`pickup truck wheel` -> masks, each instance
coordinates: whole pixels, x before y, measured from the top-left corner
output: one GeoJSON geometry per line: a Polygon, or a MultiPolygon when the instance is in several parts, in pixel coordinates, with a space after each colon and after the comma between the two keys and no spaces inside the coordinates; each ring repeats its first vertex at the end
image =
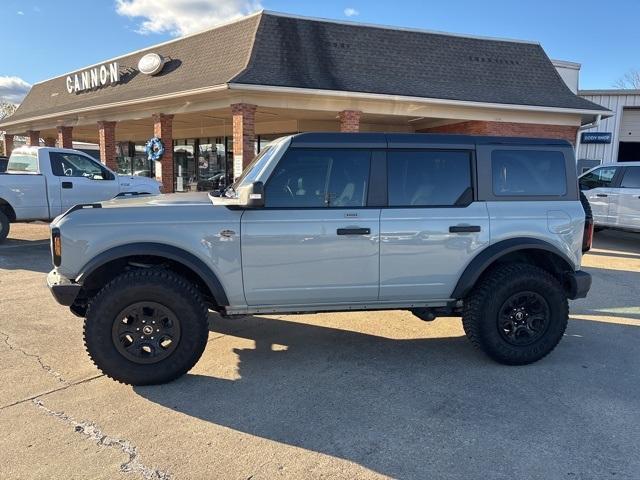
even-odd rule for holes
{"type": "Polygon", "coordinates": [[[545,270],[526,264],[511,264],[497,267],[483,278],[464,302],[463,317],[463,326],[467,337],[490,357],[499,362],[510,365],[520,365],[532,363],[544,357],[554,349],[564,334],[568,320],[568,304],[566,295],[560,283],[545,270]]]}
{"type": "Polygon", "coordinates": [[[10,230],[10,222],[8,217],[6,216],[4,212],[0,211],[0,243],[4,242],[4,241],[8,235],[10,230]]]}
{"type": "Polygon", "coordinates": [[[207,310],[199,294],[192,284],[173,272],[156,269],[146,269],[128,272],[117,277],[105,286],[89,303],[84,324],[84,340],[86,349],[95,365],[110,378],[126,384],[137,385],[158,384],[168,382],[181,376],[193,367],[204,351],[208,337],[207,310]]]}

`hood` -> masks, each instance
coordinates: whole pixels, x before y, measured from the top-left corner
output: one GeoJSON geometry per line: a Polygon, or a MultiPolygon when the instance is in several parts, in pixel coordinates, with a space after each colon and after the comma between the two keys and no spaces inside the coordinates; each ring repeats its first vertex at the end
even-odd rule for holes
{"type": "Polygon", "coordinates": [[[108,201],[100,202],[103,208],[147,207],[173,207],[203,205],[211,205],[207,192],[194,192],[190,193],[178,193],[158,195],[142,195],[130,197],[120,197],[108,201]]]}
{"type": "Polygon", "coordinates": [[[118,177],[121,183],[129,181],[129,182],[142,183],[161,183],[154,178],[145,176],[130,175],[124,174],[118,174],[118,177]]]}

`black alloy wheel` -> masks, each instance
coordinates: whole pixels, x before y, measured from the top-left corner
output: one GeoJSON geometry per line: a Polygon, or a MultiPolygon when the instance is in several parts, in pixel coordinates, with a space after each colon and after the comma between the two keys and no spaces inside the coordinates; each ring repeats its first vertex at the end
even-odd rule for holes
{"type": "Polygon", "coordinates": [[[127,307],[116,316],[112,329],[112,340],[117,350],[126,358],[136,363],[149,364],[160,362],[169,356],[179,344],[181,331],[179,319],[171,309],[157,302],[138,302],[127,307]]]}
{"type": "Polygon", "coordinates": [[[530,345],[539,339],[546,331],[549,325],[550,311],[548,304],[542,296],[535,292],[526,291],[514,294],[505,301],[500,309],[498,319],[498,329],[502,337],[509,343],[513,345],[520,346],[530,345]]]}

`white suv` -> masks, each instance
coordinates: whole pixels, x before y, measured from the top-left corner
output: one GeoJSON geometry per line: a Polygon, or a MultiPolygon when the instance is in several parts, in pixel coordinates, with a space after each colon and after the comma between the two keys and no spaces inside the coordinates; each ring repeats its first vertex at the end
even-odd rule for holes
{"type": "Polygon", "coordinates": [[[136,385],[167,382],[187,372],[203,353],[208,337],[208,308],[229,315],[405,309],[428,321],[441,316],[460,316],[469,340],[497,361],[514,366],[534,362],[552,351],[563,335],[568,321],[568,300],[587,296],[592,277],[580,269],[582,253],[589,249],[593,222],[580,201],[573,149],[567,141],[449,135],[358,133],[305,133],[279,139],[263,150],[237,181],[223,192],[207,194],[148,196],[77,206],[52,223],[53,269],[47,282],[57,300],[85,319],[84,339],[89,355],[101,370],[116,380],[136,385]]]}
{"type": "Polygon", "coordinates": [[[624,162],[596,167],[579,177],[580,187],[589,201],[592,210],[595,226],[601,228],[616,228],[640,232],[640,162],[624,162]]]}

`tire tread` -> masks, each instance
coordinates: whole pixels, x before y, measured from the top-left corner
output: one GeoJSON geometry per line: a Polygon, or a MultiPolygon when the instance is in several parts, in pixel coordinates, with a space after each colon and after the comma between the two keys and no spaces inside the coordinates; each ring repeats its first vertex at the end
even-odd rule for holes
{"type": "Polygon", "coordinates": [[[166,383],[183,375],[190,370],[200,357],[205,347],[208,336],[208,326],[207,321],[208,311],[197,288],[183,277],[169,270],[154,268],[129,271],[114,278],[108,283],[89,301],[83,326],[83,340],[85,349],[95,366],[108,377],[120,383],[140,385],[166,383]],[[117,295],[119,290],[130,285],[138,285],[142,283],[160,283],[178,296],[188,296],[189,300],[197,311],[201,313],[201,320],[198,325],[199,333],[195,338],[181,338],[180,342],[193,342],[191,360],[176,368],[175,362],[171,362],[173,355],[167,358],[158,364],[153,364],[165,370],[165,374],[159,373],[150,379],[151,381],[134,382],[126,375],[118,375],[104,369],[98,364],[88,344],[91,334],[91,319],[98,315],[105,303],[111,300],[113,295],[117,295]]]}
{"type": "MultiPolygon", "coordinates": [[[[468,297],[464,300],[462,322],[465,333],[468,338],[475,347],[480,349],[496,360],[506,364],[519,365],[533,362],[545,357],[556,347],[563,335],[567,324],[565,320],[561,328],[561,333],[543,354],[533,360],[498,358],[508,356],[495,351],[495,346],[488,343],[482,335],[482,319],[487,300],[493,296],[499,287],[503,286],[507,282],[515,278],[521,279],[534,277],[538,280],[544,282],[550,290],[558,290],[562,291],[562,287],[556,278],[547,271],[539,267],[523,263],[514,263],[496,266],[483,276],[468,297]]],[[[563,295],[564,299],[561,306],[564,318],[568,317],[568,301],[566,295],[563,295]]],[[[553,310],[553,305],[549,306],[553,310]]]]}

